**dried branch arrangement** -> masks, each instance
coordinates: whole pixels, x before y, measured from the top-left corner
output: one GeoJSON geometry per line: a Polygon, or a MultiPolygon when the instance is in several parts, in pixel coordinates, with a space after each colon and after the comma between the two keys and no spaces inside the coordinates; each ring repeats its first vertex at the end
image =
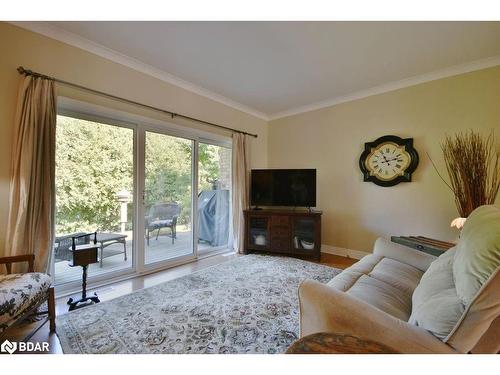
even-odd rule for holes
{"type": "Polygon", "coordinates": [[[476,208],[482,205],[489,204],[494,204],[500,185],[500,154],[496,151],[495,146],[496,146],[493,134],[486,137],[472,131],[457,134],[453,137],[447,136],[441,145],[448,174],[450,181],[449,185],[443,178],[443,180],[454,193],[456,206],[461,217],[466,218],[476,208]]]}

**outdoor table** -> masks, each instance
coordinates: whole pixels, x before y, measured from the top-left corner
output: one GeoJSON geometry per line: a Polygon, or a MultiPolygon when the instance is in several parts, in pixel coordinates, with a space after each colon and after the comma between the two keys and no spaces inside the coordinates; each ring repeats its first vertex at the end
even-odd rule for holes
{"type": "Polygon", "coordinates": [[[101,244],[100,249],[100,266],[102,269],[103,263],[103,256],[104,248],[111,245],[115,243],[122,243],[124,248],[124,261],[128,260],[127,259],[126,246],[126,241],[127,235],[118,233],[97,233],[97,242],[101,244]]]}

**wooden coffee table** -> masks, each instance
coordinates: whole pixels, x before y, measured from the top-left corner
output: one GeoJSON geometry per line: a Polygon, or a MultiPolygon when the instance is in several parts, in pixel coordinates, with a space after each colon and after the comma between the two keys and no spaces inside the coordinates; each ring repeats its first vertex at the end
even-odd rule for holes
{"type": "Polygon", "coordinates": [[[316,333],[304,337],[298,340],[291,345],[286,352],[286,354],[394,354],[399,352],[383,344],[370,340],[362,339],[358,337],[344,334],[326,333],[316,333]]]}

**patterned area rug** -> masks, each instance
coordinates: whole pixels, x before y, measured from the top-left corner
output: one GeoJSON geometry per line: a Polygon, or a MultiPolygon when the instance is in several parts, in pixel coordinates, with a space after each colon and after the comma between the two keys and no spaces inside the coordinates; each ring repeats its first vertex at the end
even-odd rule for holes
{"type": "Polygon", "coordinates": [[[341,271],[331,267],[291,258],[259,255],[247,255],[156,286],[141,290],[109,301],[86,307],[58,317],[57,330],[64,353],[283,353],[299,334],[298,300],[297,289],[302,280],[312,279],[325,283],[341,271]]]}

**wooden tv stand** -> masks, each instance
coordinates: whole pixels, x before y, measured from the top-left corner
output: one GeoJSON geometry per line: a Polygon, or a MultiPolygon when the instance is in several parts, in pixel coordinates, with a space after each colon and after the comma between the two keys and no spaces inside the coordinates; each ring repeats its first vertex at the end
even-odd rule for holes
{"type": "Polygon", "coordinates": [[[256,252],[264,252],[273,253],[311,259],[319,261],[321,256],[321,211],[311,211],[303,209],[270,209],[254,210],[250,209],[244,211],[245,223],[245,230],[244,247],[245,253],[256,252]]]}

